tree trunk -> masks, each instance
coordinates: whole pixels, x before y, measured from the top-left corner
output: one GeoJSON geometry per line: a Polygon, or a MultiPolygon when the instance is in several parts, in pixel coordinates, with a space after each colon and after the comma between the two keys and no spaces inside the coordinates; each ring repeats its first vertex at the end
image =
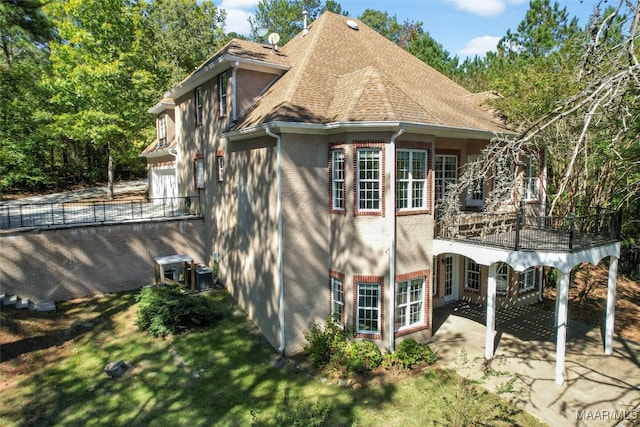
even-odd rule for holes
{"type": "Polygon", "coordinates": [[[114,195],[113,186],[114,185],[113,180],[113,159],[110,148],[108,150],[108,174],[107,195],[107,199],[109,200],[113,200],[114,195]]]}

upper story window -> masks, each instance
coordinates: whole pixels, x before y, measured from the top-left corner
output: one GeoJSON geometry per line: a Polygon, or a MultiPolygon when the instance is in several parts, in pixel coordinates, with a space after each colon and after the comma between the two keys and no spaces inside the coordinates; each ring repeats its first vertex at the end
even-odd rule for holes
{"type": "Polygon", "coordinates": [[[159,146],[163,146],[166,144],[167,140],[167,133],[166,114],[163,113],[158,116],[158,140],[159,146]]]}
{"type": "Polygon", "coordinates": [[[458,160],[457,155],[448,155],[436,154],[434,158],[435,195],[436,200],[440,200],[444,198],[451,186],[457,182],[458,160]]]}
{"type": "Polygon", "coordinates": [[[216,156],[216,177],[218,182],[223,182],[224,180],[224,157],[222,152],[218,152],[216,156]]]}
{"type": "Polygon", "coordinates": [[[194,157],[194,180],[196,189],[203,189],[205,185],[204,184],[204,164],[203,157],[200,153],[194,157]]]}
{"type": "Polygon", "coordinates": [[[345,157],[344,150],[340,148],[341,149],[335,149],[330,151],[330,158],[331,202],[331,210],[338,211],[344,211],[345,207],[345,157]]]}
{"type": "Polygon", "coordinates": [[[226,116],[228,112],[227,95],[227,91],[228,77],[226,72],[219,75],[218,79],[219,99],[219,114],[222,118],[222,116],[226,116]]]}
{"type": "Polygon", "coordinates": [[[524,160],[524,192],[525,200],[539,200],[539,183],[538,172],[539,168],[537,159],[532,156],[526,156],[524,160]]]}
{"type": "Polygon", "coordinates": [[[195,122],[196,126],[202,125],[203,117],[202,93],[201,87],[197,87],[194,91],[195,116],[195,122]]]}
{"type": "MultiPolygon", "coordinates": [[[[469,206],[479,207],[484,205],[484,190],[485,182],[483,178],[475,179],[467,190],[467,194],[466,205],[469,206]]],[[[467,164],[472,164],[478,161],[480,155],[469,155],[467,159],[467,164]]]]}
{"type": "Polygon", "coordinates": [[[357,170],[356,205],[359,212],[363,212],[382,213],[382,156],[380,148],[359,148],[357,151],[357,170]]]}
{"type": "Polygon", "coordinates": [[[427,157],[427,152],[424,150],[398,150],[396,154],[396,208],[400,210],[422,209],[426,209],[427,157]]]}

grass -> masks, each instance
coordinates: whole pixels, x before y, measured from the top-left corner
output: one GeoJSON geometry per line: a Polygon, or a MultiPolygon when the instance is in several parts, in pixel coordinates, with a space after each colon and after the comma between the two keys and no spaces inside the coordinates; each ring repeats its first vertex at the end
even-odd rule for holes
{"type": "Polygon", "coordinates": [[[2,341],[3,361],[0,365],[0,393],[0,426],[52,425],[113,426],[186,426],[309,425],[352,426],[414,426],[470,424],[540,426],[538,420],[495,395],[469,385],[452,372],[435,368],[389,381],[371,381],[359,387],[346,387],[321,381],[320,376],[290,363],[274,368],[277,355],[241,313],[225,291],[206,295],[225,307],[224,319],[214,328],[193,331],[166,339],[156,339],[138,330],[135,321],[137,308],[133,293],[112,294],[100,298],[60,304],[57,313],[2,311],[2,341]],[[111,379],[103,371],[106,363],[122,359],[131,367],[121,378],[111,379]],[[451,416],[463,411],[461,420],[451,416]]]}

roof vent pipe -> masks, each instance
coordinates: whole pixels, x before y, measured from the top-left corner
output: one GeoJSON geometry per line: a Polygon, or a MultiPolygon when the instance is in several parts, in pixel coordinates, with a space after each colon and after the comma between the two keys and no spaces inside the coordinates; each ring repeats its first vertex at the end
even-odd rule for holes
{"type": "Polygon", "coordinates": [[[307,20],[308,16],[308,11],[304,10],[302,11],[303,17],[303,28],[302,37],[306,36],[307,35],[309,31],[308,28],[308,24],[307,20]]]}

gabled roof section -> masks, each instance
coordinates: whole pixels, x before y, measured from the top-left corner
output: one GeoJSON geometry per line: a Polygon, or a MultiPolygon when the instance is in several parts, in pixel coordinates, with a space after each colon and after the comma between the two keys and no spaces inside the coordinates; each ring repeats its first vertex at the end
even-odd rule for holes
{"type": "Polygon", "coordinates": [[[279,51],[274,51],[270,46],[239,39],[233,39],[206,61],[180,83],[165,94],[164,98],[177,98],[194,89],[214,76],[234,66],[278,75],[283,73],[290,68],[288,58],[279,51]]]}
{"type": "Polygon", "coordinates": [[[175,155],[170,151],[177,146],[177,141],[174,135],[164,142],[160,142],[157,138],[150,144],[141,152],[139,156],[149,158],[160,157],[168,155],[175,155]]]}
{"type": "Polygon", "coordinates": [[[502,122],[491,110],[480,108],[470,92],[382,36],[361,22],[326,11],[322,16],[312,23],[306,36],[300,34],[283,46],[278,54],[291,68],[277,80],[237,122],[231,131],[279,122],[325,124],[347,121],[400,121],[427,125],[496,132],[507,131],[502,122]],[[347,25],[348,19],[357,22],[359,30],[347,25]]]}

